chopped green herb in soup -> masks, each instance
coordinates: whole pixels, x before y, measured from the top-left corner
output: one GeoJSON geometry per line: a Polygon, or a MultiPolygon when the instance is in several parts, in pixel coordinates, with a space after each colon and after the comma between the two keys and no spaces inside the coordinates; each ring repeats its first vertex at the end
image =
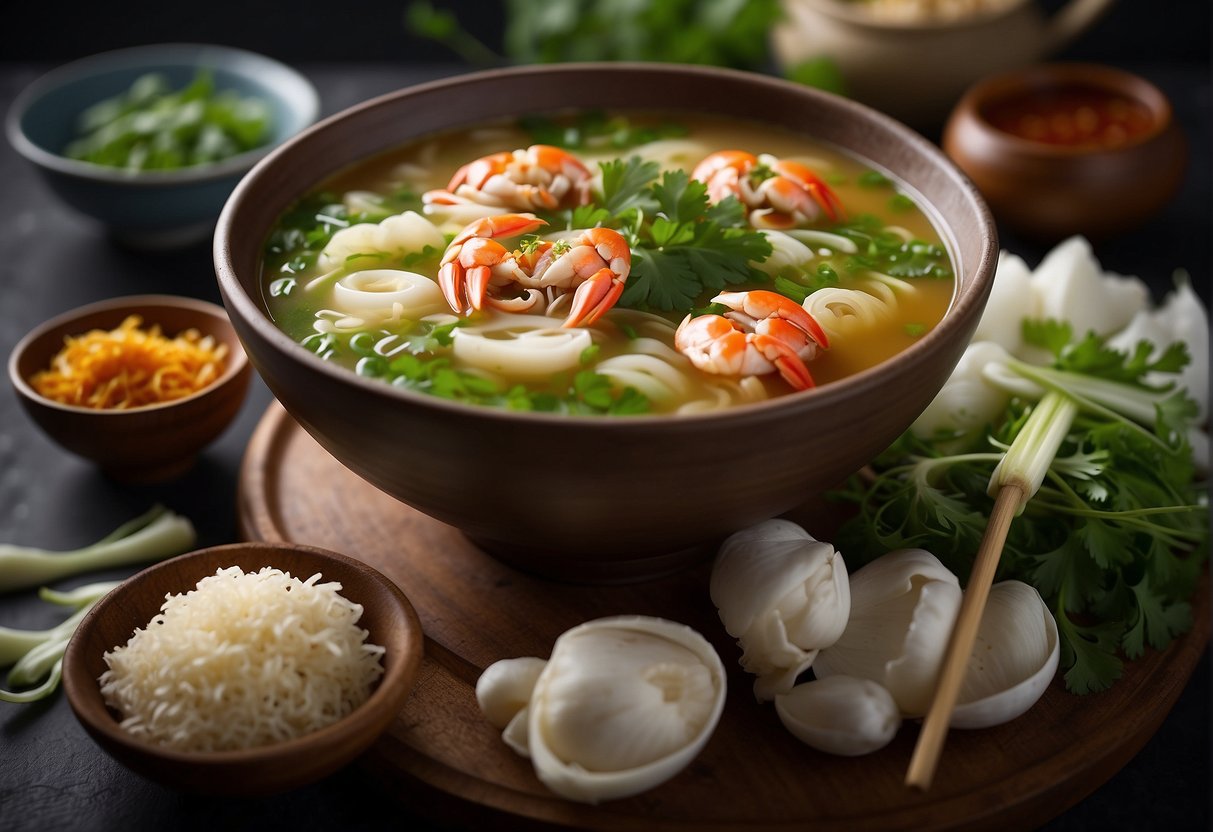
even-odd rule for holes
{"type": "Polygon", "coordinates": [[[316,355],[364,376],[444,398],[511,409],[584,414],[688,413],[709,410],[810,389],[876,365],[924,336],[941,320],[954,294],[953,270],[945,246],[912,197],[889,175],[837,150],[773,128],[695,116],[681,118],[585,114],[558,120],[542,117],[432,137],[358,164],[332,178],[284,215],[266,245],[264,300],[276,324],[316,355]]]}

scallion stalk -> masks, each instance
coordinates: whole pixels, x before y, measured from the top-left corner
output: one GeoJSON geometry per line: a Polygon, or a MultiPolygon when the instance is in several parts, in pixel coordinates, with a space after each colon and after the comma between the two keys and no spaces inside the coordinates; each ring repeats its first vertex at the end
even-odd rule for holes
{"type": "Polygon", "coordinates": [[[34,587],[76,574],[149,562],[185,552],[194,546],[196,535],[193,525],[188,519],[161,506],[155,506],[149,512],[123,525],[96,543],[78,550],[55,552],[33,547],[0,544],[0,593],[34,587]]]}
{"type": "Polygon", "coordinates": [[[1079,410],[1077,402],[1063,393],[1052,389],[1036,403],[1024,424],[991,475],[988,492],[993,497],[1004,487],[1013,485],[1019,487],[1021,494],[1016,516],[1022,513],[1028,501],[1036,494],[1046,475],[1079,410]]]}

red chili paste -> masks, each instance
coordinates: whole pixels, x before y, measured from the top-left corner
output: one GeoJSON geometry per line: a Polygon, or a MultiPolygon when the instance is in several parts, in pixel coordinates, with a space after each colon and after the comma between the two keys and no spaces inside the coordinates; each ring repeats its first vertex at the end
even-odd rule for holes
{"type": "Polygon", "coordinates": [[[1047,144],[1089,149],[1110,149],[1126,144],[1149,131],[1153,123],[1150,111],[1142,103],[1127,96],[1090,86],[1071,86],[1052,90],[1036,90],[994,102],[984,109],[984,117],[997,129],[1018,137],[1047,144]]]}

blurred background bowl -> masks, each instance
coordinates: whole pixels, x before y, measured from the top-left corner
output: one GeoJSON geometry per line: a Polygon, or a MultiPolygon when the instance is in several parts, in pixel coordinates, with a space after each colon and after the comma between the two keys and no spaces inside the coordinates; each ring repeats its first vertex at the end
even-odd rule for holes
{"type": "MultiPolygon", "coordinates": [[[[956,164],[970,176],[989,203],[998,220],[1017,233],[1049,243],[1078,233],[1097,240],[1139,226],[1155,214],[1174,196],[1182,181],[1187,159],[1186,140],[1173,118],[1171,103],[1157,87],[1135,74],[1103,65],[1060,63],[1035,66],[996,75],[974,85],[957,105],[944,130],[943,147],[956,164]],[[1075,132],[1075,119],[1086,117],[1097,131],[1121,131],[1109,141],[1093,134],[1088,140],[1076,135],[1072,143],[1054,143],[1058,138],[1050,131],[1048,140],[1032,138],[1006,119],[1041,119],[1040,112],[1061,120],[1058,129],[1075,132]],[[1117,106],[1136,121],[1131,130],[1105,120],[1104,108],[1117,106]]],[[[1037,124],[1038,130],[1052,131],[1050,124],[1037,124]]]]}
{"type": "Polygon", "coordinates": [[[781,0],[785,18],[772,29],[772,51],[786,73],[806,61],[825,59],[834,62],[847,94],[921,130],[937,131],[963,92],[981,77],[1044,60],[1083,33],[1111,6],[1113,0],[1068,0],[1049,18],[1035,0],[971,0],[967,3],[869,2],[862,0],[781,0]]]}
{"type": "Polygon", "coordinates": [[[311,128],[270,155],[238,186],[219,220],[214,247],[216,271],[226,307],[256,369],[291,415],[346,467],[400,500],[457,527],[496,556],[533,573],[576,581],[628,580],[661,575],[702,556],[724,535],[791,509],[841,481],[887,447],[929,403],[953,369],[976,326],[991,287],[998,248],[993,220],[977,192],[936,147],[888,117],[837,96],[751,73],[659,64],[569,64],[492,71],[414,87],[367,102],[311,128]],[[576,109],[700,112],[768,124],[839,146],[906,182],[948,246],[958,279],[955,300],[941,324],[902,353],[877,367],[811,391],[699,416],[602,418],[572,417],[471,406],[391,386],[319,359],[277,327],[267,314],[261,285],[264,242],[283,211],[324,178],[355,161],[422,136],[534,113],[538,106],[549,112],[576,109]]]}
{"type": "Polygon", "coordinates": [[[424,650],[421,625],[411,604],[395,584],[366,564],[335,552],[291,544],[241,543],[203,549],[154,565],[122,583],[91,610],[76,630],[64,656],[63,683],[71,708],[92,738],[113,757],[136,772],[172,788],[213,794],[260,795],[289,790],[319,779],[346,765],[366,749],[400,713],[416,679],[424,650]],[[296,739],[248,749],[213,752],[188,752],[169,749],[132,736],[119,726],[119,716],[107,707],[97,680],[107,668],[103,654],[128,642],[136,628],[144,628],[159,611],[167,595],[192,591],[201,579],[233,565],[247,573],[273,566],[303,581],[319,572],[325,582],[338,581],[342,596],[364,608],[358,626],[368,631],[367,643],[384,646],[383,675],[368,700],[340,721],[296,739]]]}
{"type": "Polygon", "coordinates": [[[34,164],[52,190],[74,209],[103,223],[119,241],[137,248],[158,249],[181,247],[210,236],[222,205],[239,179],[273,147],[315,121],[319,111],[319,98],[311,82],[290,67],[258,54],[224,46],[197,44],[159,44],[106,52],[66,64],[37,79],[18,95],[7,116],[6,131],[13,148],[34,164]],[[136,79],[150,72],[163,73],[173,90],[187,86],[201,69],[212,71],[216,91],[227,90],[262,99],[270,110],[270,135],[264,146],[212,163],[179,169],[130,172],[66,157],[63,150],[76,135],[76,120],[87,107],[127,91],[136,79]]]}
{"type": "Polygon", "coordinates": [[[15,346],[8,363],[9,378],[25,411],[50,438],[69,451],[95,462],[110,476],[123,482],[144,483],[167,481],[181,475],[192,466],[199,452],[227,428],[238,412],[248,390],[251,373],[249,361],[222,307],[192,298],[162,295],[139,295],[112,299],[70,310],[36,327],[15,346]],[[144,329],[157,324],[168,339],[191,327],[229,346],[225,369],[220,379],[189,396],[164,403],[122,410],[103,410],[64,404],[41,396],[28,382],[35,373],[50,367],[52,359],[63,347],[66,336],[77,336],[96,328],[110,330],[119,326],[130,315],[140,315],[144,329]]]}

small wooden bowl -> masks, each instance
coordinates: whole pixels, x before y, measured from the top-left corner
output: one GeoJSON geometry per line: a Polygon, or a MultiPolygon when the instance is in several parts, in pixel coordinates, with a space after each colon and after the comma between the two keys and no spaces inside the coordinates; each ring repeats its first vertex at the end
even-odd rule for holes
{"type": "Polygon", "coordinates": [[[217,437],[234,419],[246,396],[252,367],[222,307],[192,298],[162,295],[144,295],[118,298],[84,306],[55,317],[32,330],[15,346],[8,363],[9,377],[25,410],[44,432],[65,449],[93,461],[115,479],[133,483],[163,482],[181,475],[192,466],[200,450],[217,437]],[[124,410],[101,410],[64,404],[42,397],[31,385],[28,379],[49,366],[67,338],[98,328],[108,330],[117,327],[129,315],[140,315],[146,328],[157,323],[167,338],[192,327],[228,346],[227,368],[218,380],[193,395],[166,403],[124,410]]]}
{"type": "Polygon", "coordinates": [[[1186,166],[1187,151],[1185,139],[1173,119],[1171,105],[1163,93],[1143,78],[1111,67],[1089,64],[1051,64],[1027,68],[990,77],[969,89],[950,116],[943,137],[943,149],[976,184],[1000,222],[1022,234],[1044,241],[1055,241],[1076,233],[1098,239],[1134,228],[1153,216],[1176,192],[1186,166]],[[1052,144],[1022,137],[999,128],[990,119],[997,108],[1015,102],[1046,99],[1064,91],[1087,91],[1125,97],[1143,109],[1149,120],[1144,130],[1118,146],[1092,147],[1052,144]]]}
{"type": "Polygon", "coordinates": [[[81,622],[66,650],[63,667],[63,682],[69,704],[86,730],[105,751],[133,771],[172,788],[201,793],[236,795],[263,795],[289,790],[323,778],[350,762],[370,746],[400,712],[413,687],[423,654],[422,629],[413,607],[397,586],[376,570],[352,558],[324,550],[289,544],[247,543],[208,548],[165,561],[136,574],[100,601],[81,622]],[[233,564],[248,573],[270,565],[305,580],[316,573],[342,584],[341,595],[365,608],[358,625],[369,631],[368,642],[384,646],[384,674],[367,702],[337,723],[296,739],[250,749],[213,752],[186,752],[168,749],[134,737],[119,727],[119,718],[105,703],[97,680],[107,668],[102,654],[124,643],[158,613],[167,595],[193,590],[199,580],[233,564]]]}

